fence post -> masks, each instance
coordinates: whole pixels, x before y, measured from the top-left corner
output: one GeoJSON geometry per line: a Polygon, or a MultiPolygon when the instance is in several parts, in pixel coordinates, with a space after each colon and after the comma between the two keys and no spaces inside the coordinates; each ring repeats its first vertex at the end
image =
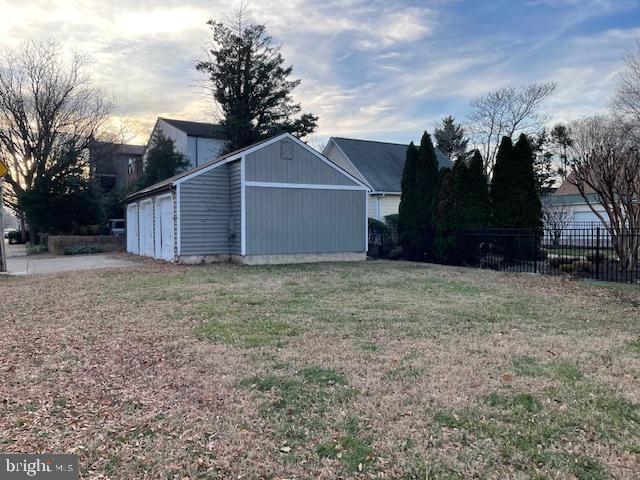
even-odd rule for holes
{"type": "Polygon", "coordinates": [[[596,280],[599,279],[600,269],[600,227],[596,227],[596,253],[595,257],[596,267],[596,280]]]}

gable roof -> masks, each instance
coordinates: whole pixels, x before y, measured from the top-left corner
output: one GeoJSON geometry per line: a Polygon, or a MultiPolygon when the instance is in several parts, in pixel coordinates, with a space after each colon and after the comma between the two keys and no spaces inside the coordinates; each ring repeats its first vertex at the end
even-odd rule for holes
{"type": "Polygon", "coordinates": [[[364,188],[367,188],[364,183],[308,145],[289,133],[285,133],[260,141],[248,146],[228,153],[203,164],[175,175],[143,189],[133,193],[125,197],[125,201],[132,200],[160,191],[168,189],[186,179],[213,168],[217,165],[226,163],[230,161],[238,159],[247,154],[261,147],[278,141],[285,138],[289,138],[298,144],[311,151],[319,158],[364,188]]]}
{"type": "MultiPolygon", "coordinates": [[[[401,193],[401,181],[408,145],[402,144],[337,137],[330,138],[347,157],[373,190],[378,192],[401,193]]],[[[452,164],[448,157],[435,147],[436,155],[440,168],[450,168],[452,164]]]]}
{"type": "Polygon", "coordinates": [[[218,139],[224,140],[226,139],[224,127],[222,125],[209,123],[197,122],[182,120],[171,119],[160,117],[158,118],[180,130],[190,136],[205,138],[218,139]]]}
{"type": "MultiPolygon", "coordinates": [[[[575,183],[575,178],[576,178],[574,173],[570,173],[567,177],[562,183],[556,190],[553,194],[557,196],[568,195],[580,195],[580,191],[575,183]]],[[[596,193],[589,185],[584,185],[584,189],[586,194],[596,193]]]]}

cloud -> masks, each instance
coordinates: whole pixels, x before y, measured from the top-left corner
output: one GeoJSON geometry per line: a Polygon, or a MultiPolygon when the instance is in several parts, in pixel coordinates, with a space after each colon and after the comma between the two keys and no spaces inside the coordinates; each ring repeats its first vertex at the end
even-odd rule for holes
{"type": "MultiPolygon", "coordinates": [[[[251,5],[251,18],[265,23],[276,44],[282,44],[284,57],[294,66],[294,77],[304,80],[294,95],[305,110],[320,115],[320,136],[341,135],[407,141],[444,115],[453,114],[463,120],[470,98],[504,86],[551,80],[559,81],[558,91],[546,106],[556,119],[567,119],[606,108],[623,55],[640,36],[638,3],[630,0],[530,0],[526,2],[462,2],[442,0],[327,0],[323,2],[308,0],[262,0],[251,5]]],[[[193,66],[202,56],[211,36],[205,21],[212,17],[225,21],[234,5],[222,0],[126,0],[100,1],[30,0],[19,2],[0,0],[0,45],[13,46],[29,38],[57,38],[65,48],[74,48],[91,54],[96,84],[115,95],[119,106],[116,115],[142,130],[150,128],[158,115],[212,121],[208,102],[202,98],[201,76],[193,66]]],[[[138,135],[139,142],[147,139],[145,133],[138,135]]]]}

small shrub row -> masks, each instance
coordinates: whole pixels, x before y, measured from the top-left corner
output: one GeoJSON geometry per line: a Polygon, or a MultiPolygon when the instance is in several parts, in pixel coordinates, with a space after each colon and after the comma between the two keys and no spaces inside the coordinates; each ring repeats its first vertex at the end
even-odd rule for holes
{"type": "Polygon", "coordinates": [[[92,254],[101,253],[105,250],[103,248],[97,245],[92,245],[89,244],[85,245],[73,245],[64,249],[64,255],[71,255],[92,254]]]}

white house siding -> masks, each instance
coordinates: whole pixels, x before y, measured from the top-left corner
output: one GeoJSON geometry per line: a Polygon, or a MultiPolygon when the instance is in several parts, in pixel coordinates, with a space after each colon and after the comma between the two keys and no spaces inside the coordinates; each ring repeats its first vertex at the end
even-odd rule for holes
{"type": "Polygon", "coordinates": [[[383,195],[374,193],[369,195],[368,204],[368,217],[383,221],[387,215],[398,214],[401,195],[391,194],[387,194],[383,195]]]}
{"type": "Polygon", "coordinates": [[[185,154],[190,163],[190,167],[195,167],[214,159],[221,155],[224,150],[225,144],[224,140],[187,136],[187,150],[185,154]]]}
{"type": "Polygon", "coordinates": [[[173,126],[161,119],[159,119],[157,123],[151,138],[152,138],[156,131],[160,130],[167,137],[173,140],[175,145],[176,150],[184,155],[187,155],[188,149],[187,134],[173,126]]]}
{"type": "Polygon", "coordinates": [[[334,163],[358,179],[364,183],[367,183],[360,173],[353,164],[335,144],[332,140],[328,144],[323,151],[323,155],[329,159],[334,163]]]}

